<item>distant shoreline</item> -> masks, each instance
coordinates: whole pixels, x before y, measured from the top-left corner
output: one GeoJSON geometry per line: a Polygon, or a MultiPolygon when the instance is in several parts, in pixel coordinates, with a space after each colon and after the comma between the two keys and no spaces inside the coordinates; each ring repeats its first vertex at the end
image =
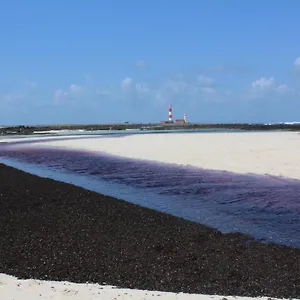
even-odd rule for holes
{"type": "Polygon", "coordinates": [[[110,130],[114,131],[119,130],[158,130],[156,131],[165,130],[188,130],[211,129],[216,129],[249,130],[257,131],[262,130],[277,130],[296,131],[300,131],[300,123],[280,123],[274,124],[252,123],[254,124],[246,123],[217,123],[213,124],[201,123],[192,123],[180,124],[172,123],[168,124],[154,123],[129,123],[100,124],[68,124],[46,125],[26,125],[6,126],[0,127],[0,135],[19,135],[52,134],[58,131],[84,131],[89,132],[93,131],[110,130]]]}

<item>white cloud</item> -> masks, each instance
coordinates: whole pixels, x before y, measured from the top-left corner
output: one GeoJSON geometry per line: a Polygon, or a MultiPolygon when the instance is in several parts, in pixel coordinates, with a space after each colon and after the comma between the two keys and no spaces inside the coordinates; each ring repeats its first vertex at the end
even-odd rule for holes
{"type": "Polygon", "coordinates": [[[29,80],[25,81],[25,83],[28,87],[33,88],[37,88],[38,87],[38,83],[33,81],[27,81],[29,80]]]}
{"type": "Polygon", "coordinates": [[[197,78],[197,83],[202,86],[204,86],[211,85],[214,81],[211,77],[203,76],[204,75],[199,75],[197,78]]]}
{"type": "Polygon", "coordinates": [[[274,77],[267,78],[263,77],[261,77],[261,78],[251,83],[252,88],[257,91],[274,91],[282,94],[287,93],[292,91],[292,89],[286,84],[281,84],[277,85],[275,80],[274,77]]]}
{"type": "Polygon", "coordinates": [[[13,92],[7,93],[5,94],[1,97],[4,102],[11,103],[15,101],[17,101],[25,98],[26,94],[27,93],[23,92],[15,91],[17,92],[13,92]]]}
{"type": "Polygon", "coordinates": [[[251,83],[252,88],[257,89],[268,89],[273,87],[275,83],[275,81],[273,77],[268,78],[262,77],[261,78],[251,83]]]}
{"type": "Polygon", "coordinates": [[[96,88],[96,94],[103,95],[107,96],[110,95],[111,91],[107,89],[103,89],[103,90],[99,88],[96,88]]]}
{"type": "Polygon", "coordinates": [[[8,120],[5,122],[12,123],[16,122],[21,123],[19,118],[23,116],[28,112],[34,112],[35,110],[43,105],[45,101],[40,97],[36,93],[34,89],[27,85],[25,89],[23,83],[21,89],[4,93],[0,93],[0,118],[3,122],[3,120],[8,120]],[[13,116],[13,118],[10,117],[13,116]]]}
{"type": "Polygon", "coordinates": [[[136,99],[148,101],[153,99],[157,106],[164,102],[189,101],[188,99],[199,99],[203,96],[206,99],[210,99],[219,95],[218,89],[210,85],[215,81],[211,78],[204,75],[200,75],[195,78],[188,76],[186,77],[182,74],[175,74],[175,75],[160,81],[153,80],[150,83],[141,81],[137,81],[131,77],[127,76],[117,85],[99,86],[92,84],[79,85],[77,84],[71,84],[68,88],[58,89],[53,92],[53,99],[55,104],[60,104],[62,100],[67,101],[77,99],[84,99],[87,101],[92,101],[97,102],[105,97],[108,101],[109,98],[113,101],[120,101],[124,100],[128,101],[136,99]]]}
{"type": "Polygon", "coordinates": [[[135,86],[137,91],[140,92],[144,93],[149,91],[149,89],[147,85],[143,83],[137,83],[139,84],[135,84],[137,85],[135,86]]]}
{"type": "Polygon", "coordinates": [[[132,84],[133,83],[133,79],[129,77],[127,77],[123,79],[121,83],[121,87],[124,89],[125,89],[129,88],[132,84]]]}
{"type": "Polygon", "coordinates": [[[85,84],[81,85],[75,84],[71,84],[68,88],[62,89],[57,89],[54,93],[54,98],[59,105],[61,99],[68,101],[79,100],[75,103],[81,103],[81,100],[88,101],[96,104],[103,99],[110,102],[123,101],[128,104],[142,101],[156,105],[165,105],[168,103],[176,103],[182,105],[201,102],[218,101],[219,103],[226,101],[233,101],[238,98],[261,99],[282,99],[283,97],[287,98],[298,90],[294,87],[277,81],[274,76],[268,77],[261,77],[254,81],[248,85],[244,86],[244,90],[234,91],[234,81],[232,86],[219,85],[217,81],[213,78],[208,76],[204,73],[199,75],[195,74],[177,74],[160,80],[144,81],[127,76],[120,82],[113,85],[102,86],[93,84],[85,84]]]}
{"type": "Polygon", "coordinates": [[[32,82],[28,80],[24,81],[21,88],[16,89],[16,90],[3,93],[2,94],[0,90],[0,103],[3,104],[7,105],[11,105],[14,110],[13,104],[14,106],[17,102],[18,104],[25,103],[29,99],[33,99],[36,95],[35,90],[38,86],[37,82],[32,82]]]}
{"type": "Polygon", "coordinates": [[[142,61],[143,60],[138,60],[135,64],[137,68],[143,68],[147,67],[147,66],[146,62],[142,61]]]}
{"type": "Polygon", "coordinates": [[[196,84],[198,87],[196,90],[196,92],[200,91],[201,92],[207,95],[207,96],[212,95],[216,95],[217,93],[217,89],[212,86],[214,83],[214,79],[210,77],[202,75],[199,75],[197,78],[196,84]]]}
{"type": "Polygon", "coordinates": [[[274,77],[267,78],[263,77],[261,77],[261,78],[251,83],[251,87],[252,87],[251,91],[245,96],[247,96],[251,98],[258,98],[262,99],[266,97],[270,97],[272,94],[272,97],[276,97],[276,95],[282,97],[283,95],[287,95],[293,92],[295,90],[286,84],[280,84],[276,83],[276,81],[274,77]]]}
{"type": "Polygon", "coordinates": [[[70,92],[73,93],[81,92],[83,89],[81,86],[73,84],[71,84],[70,87],[70,92]]]}
{"type": "Polygon", "coordinates": [[[293,91],[292,90],[289,86],[285,84],[282,84],[280,85],[275,88],[276,92],[283,93],[283,94],[286,93],[293,91]]]}
{"type": "Polygon", "coordinates": [[[296,67],[300,67],[300,57],[299,57],[297,58],[296,59],[294,63],[294,64],[296,67]]]}
{"type": "Polygon", "coordinates": [[[54,97],[55,99],[59,99],[65,96],[67,96],[67,93],[65,92],[61,89],[56,89],[58,90],[54,91],[54,97]]]}
{"type": "Polygon", "coordinates": [[[174,78],[172,78],[168,80],[164,83],[162,88],[167,90],[172,93],[177,94],[183,92],[188,88],[188,83],[184,79],[182,75],[178,75],[174,78]]]}
{"type": "Polygon", "coordinates": [[[55,90],[54,94],[54,98],[57,100],[58,100],[65,97],[72,96],[77,96],[82,95],[85,90],[82,86],[74,84],[71,84],[68,90],[59,89],[55,90]]]}
{"type": "Polygon", "coordinates": [[[216,90],[214,88],[210,87],[202,87],[201,90],[202,91],[208,94],[215,94],[216,92],[216,90]]]}
{"type": "Polygon", "coordinates": [[[157,91],[155,94],[155,99],[160,100],[161,100],[163,96],[162,95],[160,91],[157,91]]]}

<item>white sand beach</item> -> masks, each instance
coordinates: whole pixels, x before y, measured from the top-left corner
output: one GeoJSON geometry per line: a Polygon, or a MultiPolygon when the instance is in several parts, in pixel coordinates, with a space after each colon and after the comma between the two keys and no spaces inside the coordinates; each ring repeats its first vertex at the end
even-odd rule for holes
{"type": "MultiPolygon", "coordinates": [[[[164,292],[127,289],[121,289],[110,286],[103,286],[96,284],[79,284],[67,282],[62,282],[44,281],[31,279],[27,280],[20,280],[14,277],[3,274],[0,274],[0,300],[41,300],[45,299],[58,300],[93,300],[97,299],[106,300],[147,300],[151,299],[172,300],[212,300],[210,299],[220,300],[224,298],[223,296],[209,295],[202,295],[178,293],[179,294],[164,292]]],[[[248,300],[255,299],[257,298],[225,296],[227,300],[248,300]]],[[[271,298],[263,297],[260,300],[266,300],[271,298]]]]}
{"type": "Polygon", "coordinates": [[[195,166],[206,169],[230,171],[237,173],[252,173],[264,175],[266,174],[287,177],[296,179],[300,179],[300,157],[299,153],[300,145],[300,134],[296,132],[255,132],[235,133],[199,133],[149,134],[142,134],[126,136],[119,138],[106,138],[84,139],[51,141],[34,145],[41,147],[46,146],[78,149],[90,151],[99,151],[124,157],[154,161],[175,164],[195,166]]]}

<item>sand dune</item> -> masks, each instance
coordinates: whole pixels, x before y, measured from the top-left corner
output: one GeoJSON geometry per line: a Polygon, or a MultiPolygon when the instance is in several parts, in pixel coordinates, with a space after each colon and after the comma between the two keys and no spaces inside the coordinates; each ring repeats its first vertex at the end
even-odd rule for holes
{"type": "Polygon", "coordinates": [[[239,173],[246,173],[265,174],[300,179],[300,157],[298,153],[300,146],[300,134],[293,132],[247,132],[243,133],[224,133],[156,134],[136,135],[126,136],[119,138],[104,138],[52,141],[46,142],[38,146],[64,147],[75,149],[80,149],[92,151],[102,151],[113,155],[117,155],[125,157],[186,165],[190,165],[207,169],[220,170],[224,170],[239,173]]]}

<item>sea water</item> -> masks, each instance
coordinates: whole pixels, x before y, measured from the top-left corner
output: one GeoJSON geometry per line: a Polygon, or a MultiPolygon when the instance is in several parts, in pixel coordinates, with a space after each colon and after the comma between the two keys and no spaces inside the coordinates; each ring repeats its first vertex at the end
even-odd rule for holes
{"type": "MultiPolygon", "coordinates": [[[[20,142],[14,142],[0,145],[0,161],[17,168],[37,175],[67,182],[101,193],[123,199],[140,205],[211,226],[225,232],[242,232],[263,240],[300,248],[300,181],[272,176],[250,175],[243,175],[226,172],[206,170],[194,167],[173,165],[118,157],[105,154],[86,151],[76,151],[69,149],[42,148],[31,145],[32,141],[25,139],[20,142]]],[[[124,136],[120,132],[108,137],[117,138],[124,136]]],[[[92,138],[101,138],[108,135],[94,136],[92,138]]],[[[42,138],[38,142],[43,143],[42,138]]]]}

